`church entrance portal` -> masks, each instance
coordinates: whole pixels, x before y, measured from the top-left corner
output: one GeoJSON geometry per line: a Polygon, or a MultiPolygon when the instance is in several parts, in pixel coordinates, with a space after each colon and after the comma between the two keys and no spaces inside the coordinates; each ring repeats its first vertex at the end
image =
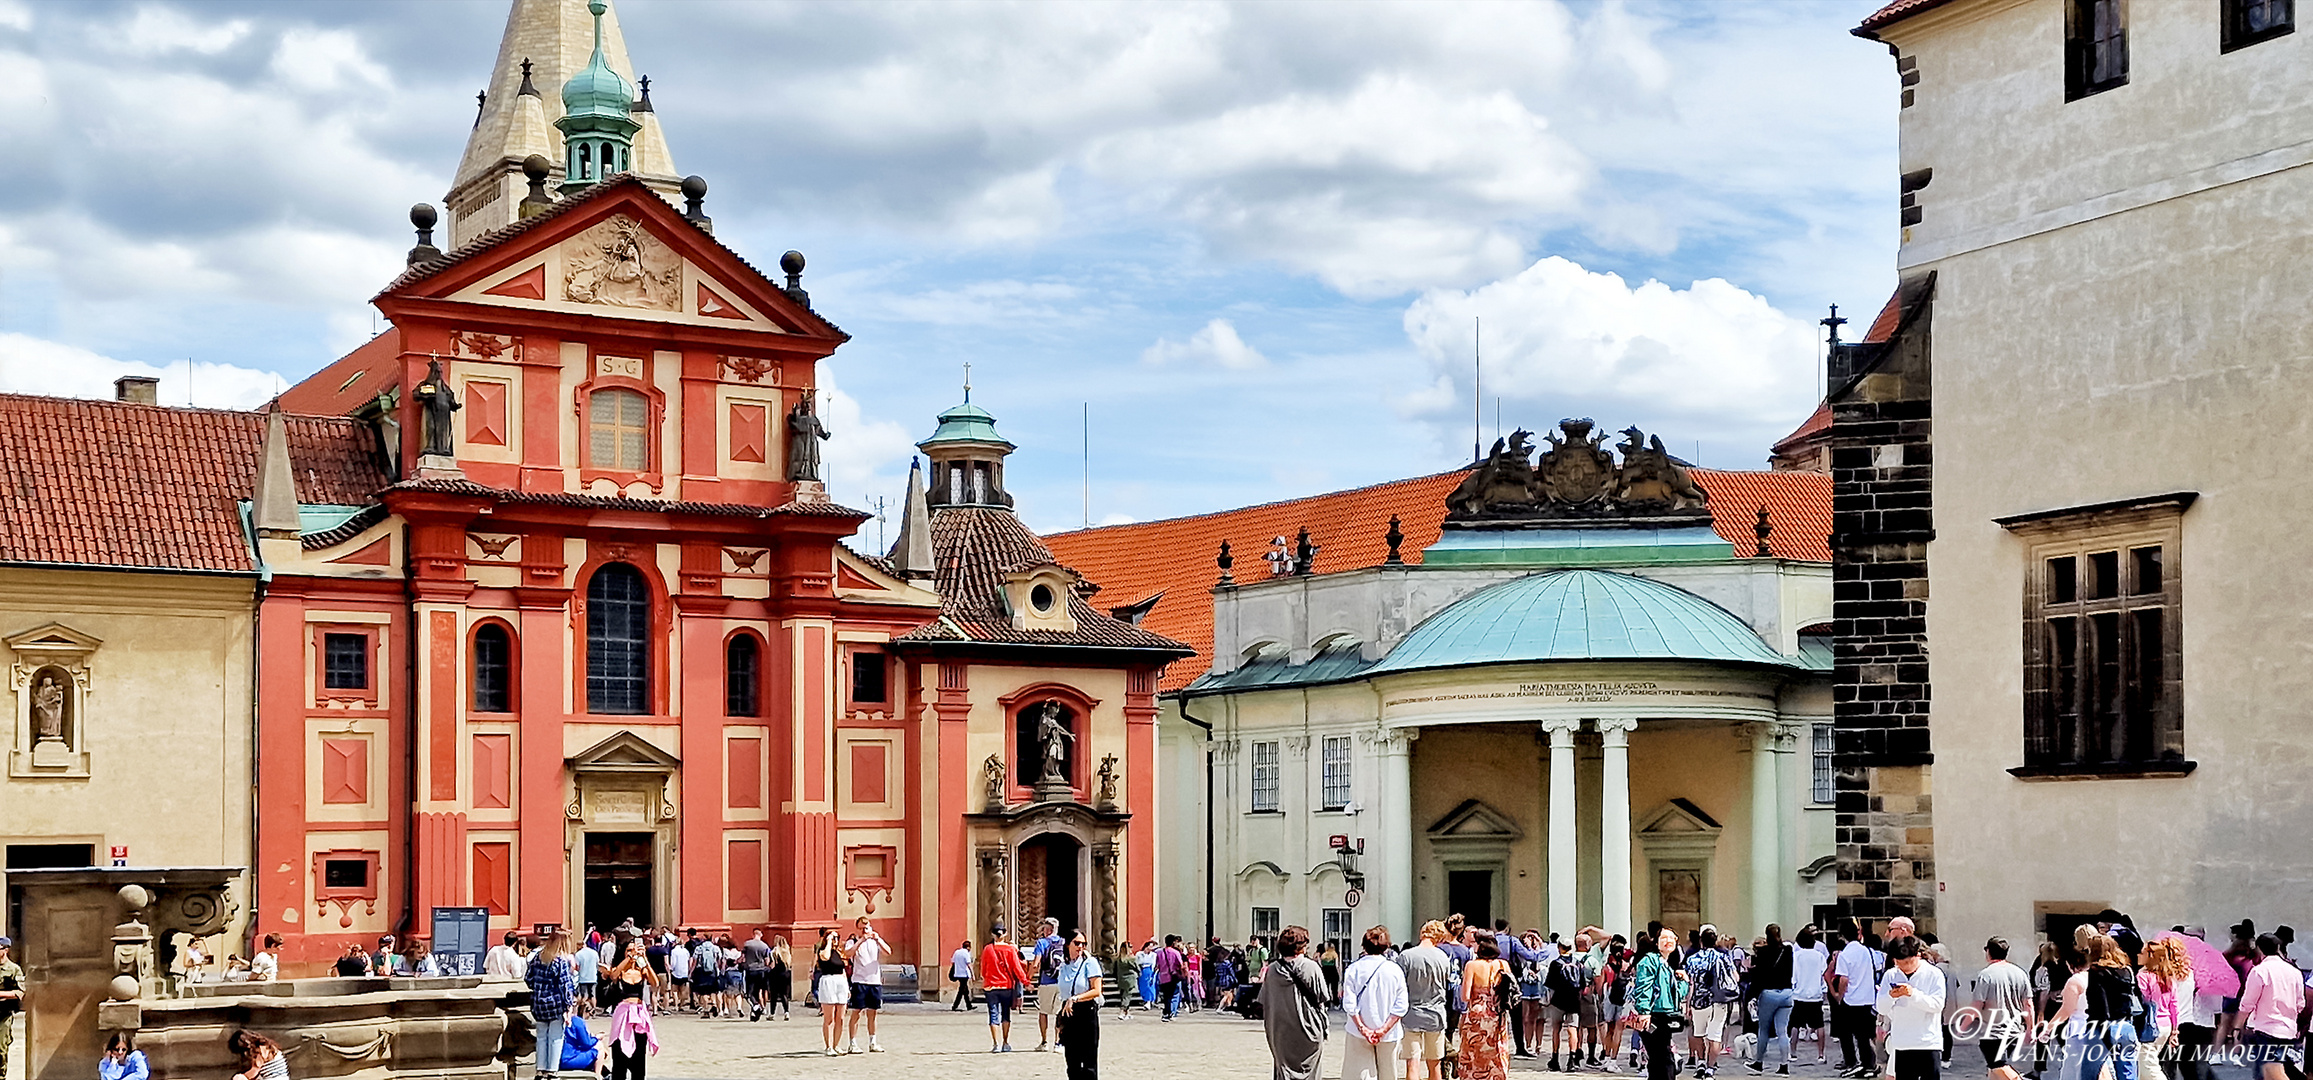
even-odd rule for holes
{"type": "Polygon", "coordinates": [[[631,918],[638,926],[654,925],[652,898],[654,894],[655,835],[648,832],[591,832],[586,835],[584,903],[584,921],[606,930],[631,918]]]}
{"type": "Polygon", "coordinates": [[[1083,844],[1064,834],[1046,832],[1021,843],[1018,850],[1019,940],[1028,941],[1043,917],[1058,918],[1063,932],[1086,929],[1083,904],[1084,890],[1083,844]]]}

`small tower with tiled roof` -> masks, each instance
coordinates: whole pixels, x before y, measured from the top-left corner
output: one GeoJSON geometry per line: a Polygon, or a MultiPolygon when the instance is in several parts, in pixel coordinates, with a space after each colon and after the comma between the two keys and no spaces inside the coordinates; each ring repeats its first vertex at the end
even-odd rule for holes
{"type": "Polygon", "coordinates": [[[566,82],[561,91],[564,115],[553,123],[565,138],[564,177],[560,190],[565,194],[588,187],[602,179],[631,169],[634,137],[641,125],[633,117],[634,85],[608,65],[602,46],[602,19],[608,9],[606,0],[593,0],[587,7],[595,19],[594,46],[589,62],[566,82]]]}

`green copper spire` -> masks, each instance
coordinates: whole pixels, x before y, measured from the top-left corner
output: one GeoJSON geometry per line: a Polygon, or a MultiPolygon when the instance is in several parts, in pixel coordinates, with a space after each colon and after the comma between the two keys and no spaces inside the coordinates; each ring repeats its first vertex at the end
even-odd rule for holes
{"type": "Polygon", "coordinates": [[[559,189],[565,194],[590,186],[604,178],[631,169],[632,139],[641,126],[633,117],[634,85],[608,66],[603,47],[603,18],[608,9],[605,0],[592,0],[587,7],[594,17],[594,50],[588,65],[570,78],[562,88],[563,116],[554,122],[565,138],[566,162],[565,181],[559,189]]]}

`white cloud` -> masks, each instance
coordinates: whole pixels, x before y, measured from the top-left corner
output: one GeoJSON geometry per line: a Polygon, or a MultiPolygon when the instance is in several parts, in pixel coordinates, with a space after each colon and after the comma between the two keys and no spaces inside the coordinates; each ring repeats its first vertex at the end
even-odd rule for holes
{"type": "Polygon", "coordinates": [[[349,31],[293,28],[283,33],[271,61],[271,71],[290,85],[304,91],[333,91],[347,88],[350,83],[382,88],[388,80],[385,69],[369,59],[355,35],[349,31]]]}
{"type": "Polygon", "coordinates": [[[1215,318],[1183,341],[1161,339],[1142,352],[1142,362],[1159,365],[1180,363],[1209,364],[1237,370],[1256,368],[1267,365],[1267,358],[1256,349],[1242,340],[1232,323],[1228,319],[1215,318]]]}
{"type": "Polygon", "coordinates": [[[114,359],[86,349],[11,332],[0,332],[0,392],[86,398],[112,398],[115,393],[114,380],[124,376],[157,376],[159,400],[165,404],[187,404],[201,407],[252,409],[275,395],[286,384],[273,372],[216,363],[176,363],[161,367],[146,363],[114,359]]]}
{"type": "Polygon", "coordinates": [[[1104,515],[1097,521],[1096,526],[1103,527],[1137,523],[1139,519],[1129,514],[1112,512],[1104,515]]]}
{"type": "Polygon", "coordinates": [[[247,19],[236,19],[223,22],[206,22],[195,19],[171,7],[155,4],[139,6],[128,23],[101,37],[117,50],[137,57],[155,57],[181,51],[212,55],[223,52],[248,35],[253,26],[247,19]]]}
{"type": "Polygon", "coordinates": [[[903,493],[906,464],[915,449],[907,428],[897,422],[870,418],[857,400],[837,387],[827,368],[822,366],[818,373],[819,411],[831,434],[824,446],[822,478],[832,500],[845,505],[873,509],[875,495],[887,496],[887,515],[903,493]]]}
{"type": "MultiPolygon", "coordinates": [[[[1810,322],[1784,314],[1761,297],[1720,279],[1705,279],[1678,290],[1655,280],[1632,286],[1617,275],[1591,272],[1564,258],[1541,259],[1516,276],[1469,291],[1430,291],[1407,308],[1403,325],[1418,350],[1460,393],[1470,375],[1474,318],[1482,318],[1485,393],[1505,399],[1506,422],[1538,427],[1565,415],[1593,415],[1611,431],[1634,422],[1680,446],[1689,440],[1744,441],[1759,448],[1806,414],[1815,392],[1816,335],[1810,322]]],[[[1458,424],[1458,417],[1439,416],[1440,424],[1458,424]]]]}
{"type": "Polygon", "coordinates": [[[1063,282],[1034,282],[1000,279],[972,283],[951,289],[936,289],[910,294],[864,293],[852,298],[893,318],[945,326],[993,326],[1064,319],[1068,314],[1058,305],[1077,299],[1083,290],[1063,282]]]}
{"type": "Polygon", "coordinates": [[[7,29],[23,31],[32,29],[33,17],[30,6],[20,0],[0,0],[0,29],[7,29]]]}

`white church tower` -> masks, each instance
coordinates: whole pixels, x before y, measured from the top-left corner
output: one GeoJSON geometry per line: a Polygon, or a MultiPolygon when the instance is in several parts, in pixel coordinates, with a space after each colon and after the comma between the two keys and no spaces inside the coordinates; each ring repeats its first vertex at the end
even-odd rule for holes
{"type": "MultiPolygon", "coordinates": [[[[452,186],[444,200],[448,218],[448,250],[455,250],[483,233],[514,222],[527,187],[521,163],[533,153],[551,161],[550,188],[564,181],[565,155],[562,137],[555,124],[563,115],[561,90],[570,77],[586,67],[595,49],[595,20],[585,0],[513,0],[488,87],[452,186]]],[[[646,81],[632,113],[641,126],[634,136],[631,170],[672,203],[679,199],[680,179],[653,108],[646,81]]],[[[607,66],[631,82],[637,82],[614,9],[602,17],[602,49],[607,66]]]]}

